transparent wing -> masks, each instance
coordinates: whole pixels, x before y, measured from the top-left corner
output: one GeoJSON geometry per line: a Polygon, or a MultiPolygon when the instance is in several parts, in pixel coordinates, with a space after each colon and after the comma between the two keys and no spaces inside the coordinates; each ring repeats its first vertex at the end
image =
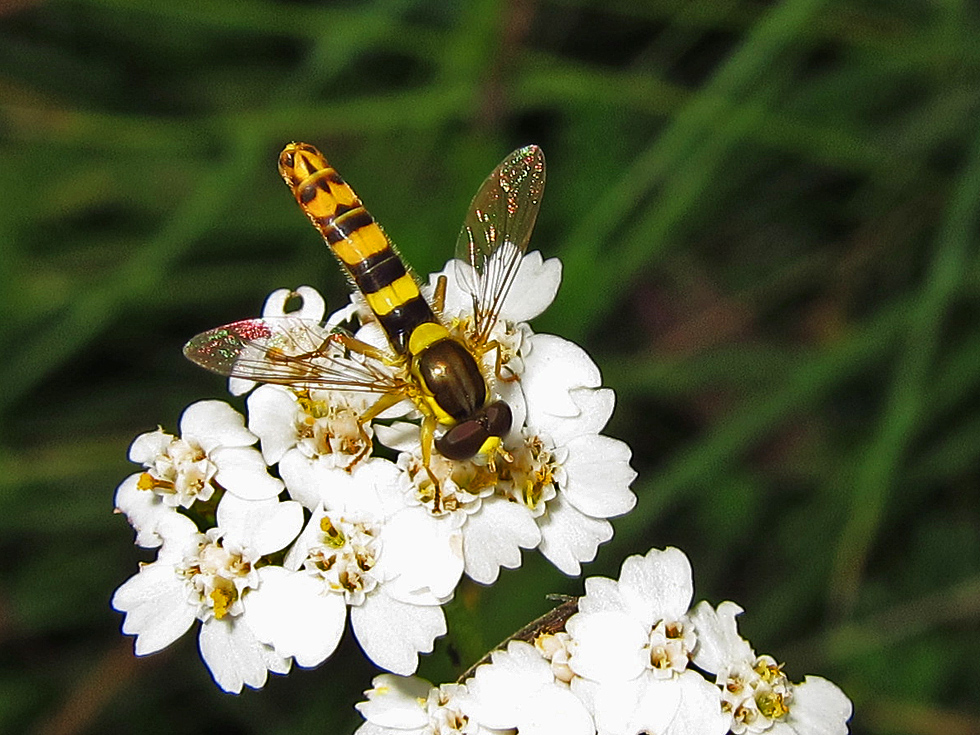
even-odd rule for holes
{"type": "Polygon", "coordinates": [[[457,268],[458,280],[461,287],[472,295],[475,321],[475,339],[479,345],[485,343],[516,275],[539,210],[545,182],[545,161],[541,149],[532,145],[515,150],[491,173],[472,201],[457,242],[456,257],[470,265],[457,268]]]}
{"type": "Polygon", "coordinates": [[[404,389],[405,383],[377,360],[363,356],[353,356],[333,337],[338,334],[345,334],[344,330],[326,328],[315,322],[290,316],[249,319],[218,327],[194,336],[184,347],[185,356],[198,365],[221,375],[306,389],[332,389],[379,393],[397,393],[404,389]]]}

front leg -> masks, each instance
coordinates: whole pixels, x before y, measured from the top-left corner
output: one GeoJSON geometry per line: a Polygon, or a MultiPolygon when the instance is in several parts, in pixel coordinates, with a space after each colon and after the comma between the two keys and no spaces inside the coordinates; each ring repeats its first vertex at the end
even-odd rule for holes
{"type": "Polygon", "coordinates": [[[434,436],[437,423],[435,416],[425,415],[421,425],[421,449],[423,466],[433,486],[433,511],[441,514],[441,489],[439,481],[431,468],[431,462],[434,445],[434,436]]]}

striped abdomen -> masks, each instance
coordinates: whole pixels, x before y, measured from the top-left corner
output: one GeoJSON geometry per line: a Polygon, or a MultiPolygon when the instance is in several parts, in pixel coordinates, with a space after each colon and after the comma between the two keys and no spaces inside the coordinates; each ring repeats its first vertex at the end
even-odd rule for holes
{"type": "Polygon", "coordinates": [[[437,321],[426,299],[422,296],[414,279],[384,233],[357,196],[315,147],[304,143],[292,143],[284,149],[279,160],[280,173],[293,192],[297,201],[346,269],[384,329],[393,348],[400,354],[407,354],[409,337],[418,325],[437,321]]]}

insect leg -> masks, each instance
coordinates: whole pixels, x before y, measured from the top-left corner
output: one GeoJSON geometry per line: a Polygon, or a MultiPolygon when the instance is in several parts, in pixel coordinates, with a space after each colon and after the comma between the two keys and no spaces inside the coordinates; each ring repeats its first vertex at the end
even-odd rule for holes
{"type": "Polygon", "coordinates": [[[422,459],[424,467],[433,485],[433,511],[437,513],[441,512],[441,490],[439,482],[437,478],[430,468],[430,464],[434,445],[434,436],[437,420],[434,416],[425,416],[422,422],[420,435],[422,459]]]}
{"type": "Polygon", "coordinates": [[[504,371],[502,346],[498,341],[494,340],[486,343],[483,349],[483,354],[490,351],[495,351],[495,362],[494,373],[497,378],[504,382],[512,382],[518,379],[517,375],[512,371],[508,370],[505,374],[504,371]]]}
{"type": "Polygon", "coordinates": [[[346,350],[375,359],[387,365],[391,365],[394,361],[390,352],[358,339],[348,334],[341,332],[334,332],[327,338],[327,342],[334,342],[340,345],[346,350]]]}
{"type": "Polygon", "coordinates": [[[434,310],[437,314],[441,314],[444,310],[447,285],[447,277],[444,275],[440,275],[437,282],[432,298],[432,303],[434,310]]]}
{"type": "Polygon", "coordinates": [[[371,438],[365,429],[363,421],[357,421],[358,432],[362,447],[349,465],[350,469],[354,467],[369,454],[373,447],[373,443],[371,438]]]}
{"type": "Polygon", "coordinates": [[[380,397],[373,405],[360,415],[359,422],[362,425],[372,420],[385,411],[390,408],[405,400],[406,396],[400,393],[389,393],[380,397]]]}

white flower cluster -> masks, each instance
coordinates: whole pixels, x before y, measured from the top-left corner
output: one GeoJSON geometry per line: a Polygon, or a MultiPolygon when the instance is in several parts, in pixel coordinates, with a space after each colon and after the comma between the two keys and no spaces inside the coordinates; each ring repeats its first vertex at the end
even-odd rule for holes
{"type": "MultiPolygon", "coordinates": [[[[451,598],[462,574],[489,585],[503,568],[519,567],[522,549],[538,548],[560,571],[573,576],[613,534],[608,518],[628,512],[635,505],[629,447],[600,433],[613,412],[614,394],[601,386],[598,368],[581,348],[555,336],[534,334],[526,322],[550,305],[560,281],[560,262],[527,254],[488,337],[497,347],[485,356],[485,370],[498,376],[492,389],[513,411],[513,425],[496,456],[454,462],[434,453],[427,468],[422,460],[418,409],[407,399],[367,422],[361,418],[378,399],[378,394],[265,384],[255,388],[247,399],[248,419],[218,400],[189,405],[181,418],[179,437],[159,429],[136,438],[129,458],[144,467],[118,487],[115,504],[135,528],[137,546],[160,549],[157,558],[118,588],[111,604],[126,615],[122,631],[136,636],[136,654],[149,654],[166,647],[200,620],[200,652],[220,688],[232,692],[264,685],[268,671],[286,673],[294,661],[303,668],[318,665],[334,652],[349,617],[353,631],[367,656],[388,671],[407,676],[416,670],[419,653],[431,652],[434,639],[447,631],[441,605],[451,598]]],[[[266,303],[264,318],[305,325],[308,338],[323,333],[324,301],[312,288],[275,292],[266,303]],[[286,315],[287,299],[299,296],[303,307],[286,315]]],[[[472,297],[461,287],[468,265],[454,260],[430,279],[430,288],[446,275],[444,321],[460,335],[471,329],[472,297]]],[[[378,326],[356,302],[326,319],[327,329],[356,315],[362,321],[356,339],[382,348],[386,344],[378,326]]],[[[233,377],[231,391],[240,395],[256,386],[233,377]]]]}
{"type": "Polygon", "coordinates": [[[522,735],[712,735],[756,733],[775,735],[845,735],[852,709],[850,701],[833,683],[812,675],[799,684],[791,683],[772,657],[755,655],[748,642],[739,636],[735,619],[742,609],[728,601],[715,608],[703,601],[692,608],[693,586],[689,561],[679,549],[669,548],[626,559],[619,580],[589,578],[577,612],[567,619],[564,631],[540,634],[528,641],[512,640],[463,683],[433,687],[422,679],[384,674],[375,678],[367,700],[356,706],[366,720],[356,735],[486,735],[518,732],[522,735]]]}

